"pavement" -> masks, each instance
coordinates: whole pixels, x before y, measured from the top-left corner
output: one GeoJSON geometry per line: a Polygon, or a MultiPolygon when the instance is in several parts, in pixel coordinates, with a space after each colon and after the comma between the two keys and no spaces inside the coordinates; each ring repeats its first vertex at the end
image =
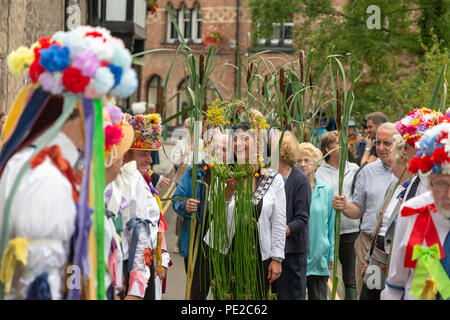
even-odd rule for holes
{"type": "MultiPolygon", "coordinates": [[[[165,201],[162,203],[163,209],[163,214],[169,227],[166,231],[166,236],[167,250],[173,263],[167,273],[166,290],[162,297],[163,300],[185,300],[186,276],[184,265],[184,258],[178,253],[174,253],[173,249],[178,240],[175,234],[176,222],[177,213],[173,210],[171,201],[165,201]]],[[[160,199],[170,198],[174,191],[176,186],[173,180],[173,170],[174,166],[170,160],[170,156],[175,143],[167,141],[163,142],[165,153],[163,150],[159,150],[160,164],[154,165],[153,170],[157,173],[161,174],[168,178],[172,179],[171,183],[167,188],[160,191],[160,199]]],[[[335,300],[341,300],[344,298],[342,287],[339,283],[335,300]]],[[[331,297],[331,277],[328,282],[328,297],[331,297]]],[[[338,276],[342,278],[341,266],[339,263],[338,270],[338,276]]]]}

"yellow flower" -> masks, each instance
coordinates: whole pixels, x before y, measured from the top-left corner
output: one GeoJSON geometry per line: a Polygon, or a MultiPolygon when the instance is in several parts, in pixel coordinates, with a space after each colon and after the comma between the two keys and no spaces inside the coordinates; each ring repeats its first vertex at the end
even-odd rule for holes
{"type": "Polygon", "coordinates": [[[148,117],[148,121],[153,124],[159,124],[161,122],[160,119],[159,114],[149,114],[148,117]]]}
{"type": "Polygon", "coordinates": [[[267,172],[267,170],[263,169],[265,170],[261,170],[261,174],[265,175],[267,172]]]}
{"type": "Polygon", "coordinates": [[[7,58],[7,64],[12,74],[18,75],[22,75],[25,68],[29,67],[32,63],[35,57],[33,50],[24,46],[21,46],[16,50],[10,53],[7,58]]]}
{"type": "Polygon", "coordinates": [[[261,168],[265,167],[265,166],[262,162],[260,165],[261,168]]]}

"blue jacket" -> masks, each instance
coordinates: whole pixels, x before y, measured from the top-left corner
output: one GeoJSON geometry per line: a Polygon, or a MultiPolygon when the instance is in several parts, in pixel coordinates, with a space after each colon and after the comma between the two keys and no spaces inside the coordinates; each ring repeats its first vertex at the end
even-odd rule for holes
{"type": "MultiPolygon", "coordinates": [[[[191,214],[186,211],[186,200],[172,200],[172,206],[175,212],[181,216],[184,220],[182,230],[180,234],[178,246],[179,246],[180,254],[183,258],[188,258],[189,252],[190,233],[191,221],[191,214]]],[[[175,198],[179,197],[192,198],[192,164],[186,170],[181,178],[179,183],[172,197],[175,198]]],[[[196,191],[196,199],[200,201],[197,211],[197,227],[201,225],[205,193],[205,185],[197,182],[196,191]]],[[[203,169],[203,164],[199,164],[197,172],[197,180],[204,180],[206,177],[206,173],[203,169]]]]}
{"type": "Polygon", "coordinates": [[[316,178],[315,181],[315,186],[312,193],[311,202],[309,222],[309,243],[307,263],[307,276],[311,275],[328,276],[330,275],[330,270],[328,267],[328,263],[334,261],[334,233],[335,211],[332,207],[333,193],[332,188],[316,178]]]}

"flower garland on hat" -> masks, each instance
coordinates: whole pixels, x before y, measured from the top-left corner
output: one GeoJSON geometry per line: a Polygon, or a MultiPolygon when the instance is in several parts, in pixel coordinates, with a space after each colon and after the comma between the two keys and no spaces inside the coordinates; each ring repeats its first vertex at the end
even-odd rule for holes
{"type": "Polygon", "coordinates": [[[396,127],[397,130],[404,139],[410,146],[415,147],[416,142],[423,136],[425,132],[432,127],[441,123],[444,117],[441,112],[435,111],[424,107],[415,109],[407,114],[404,118],[397,122],[396,127]]]}
{"type": "Polygon", "coordinates": [[[152,150],[150,151],[160,150],[162,146],[162,138],[161,133],[162,131],[161,118],[160,114],[154,113],[156,114],[138,115],[133,116],[126,113],[127,120],[134,129],[134,141],[130,149],[143,150],[152,150]]]}
{"type": "MultiPolygon", "coordinates": [[[[232,172],[227,164],[218,163],[213,155],[209,160],[210,164],[210,168],[215,166],[215,170],[219,176],[223,177],[227,181],[233,181],[245,178],[252,174],[257,177],[266,173],[264,162],[264,159],[260,153],[259,146],[259,131],[271,127],[267,124],[263,115],[257,110],[250,107],[242,100],[238,100],[234,99],[229,101],[224,101],[217,99],[207,108],[203,135],[205,136],[205,130],[219,128],[222,132],[228,126],[232,125],[231,120],[235,117],[237,123],[245,121],[249,122],[251,126],[250,132],[254,132],[256,136],[257,154],[257,164],[253,165],[249,164],[235,165],[232,172]]],[[[205,149],[212,143],[212,139],[205,139],[205,149]]],[[[202,169],[207,170],[208,166],[206,166],[202,169]]]]}
{"type": "Polygon", "coordinates": [[[415,174],[420,171],[423,174],[429,174],[431,173],[436,174],[441,173],[450,175],[450,158],[449,154],[450,150],[449,136],[450,130],[450,123],[446,121],[426,131],[422,138],[416,143],[418,150],[415,157],[410,160],[408,169],[411,173],[415,174]]]}
{"type": "Polygon", "coordinates": [[[75,94],[82,94],[87,98],[99,98],[108,93],[125,98],[131,95],[135,90],[137,86],[136,72],[131,67],[132,58],[129,50],[125,48],[123,41],[112,36],[108,30],[100,27],[82,26],[68,32],[58,32],[51,37],[45,37],[40,39],[29,48],[22,46],[8,55],[7,64],[11,72],[17,75],[24,75],[34,83],[41,86],[44,90],[53,94],[61,94],[68,92],[75,94]]]}

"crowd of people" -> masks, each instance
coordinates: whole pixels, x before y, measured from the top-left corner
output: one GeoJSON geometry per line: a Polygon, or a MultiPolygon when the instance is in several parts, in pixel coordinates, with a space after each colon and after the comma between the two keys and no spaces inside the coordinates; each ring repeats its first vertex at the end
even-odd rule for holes
{"type": "MultiPolygon", "coordinates": [[[[450,115],[419,107],[393,123],[380,111],[365,116],[364,134],[360,133],[353,118],[349,122],[349,149],[342,150],[339,143],[340,133],[331,126],[327,129],[320,123],[300,142],[295,131],[266,128],[264,117],[258,110],[248,109],[248,119],[231,117],[232,136],[216,129],[211,142],[215,163],[207,152],[207,136],[195,143],[192,117],[184,123],[185,133],[174,147],[171,159],[176,169],[176,188],[172,197],[172,207],[179,217],[176,228],[177,242],[175,253],[183,256],[186,274],[192,271],[189,299],[230,298],[268,299],[270,294],[282,300],[327,300],[330,274],[335,264],[341,263],[345,300],[410,299],[450,299],[450,192],[450,115]],[[230,160],[235,165],[239,159],[250,172],[245,182],[232,178],[223,182],[219,197],[211,186],[221,186],[213,166],[230,160]],[[267,130],[272,154],[277,159],[269,169],[261,157],[251,166],[252,150],[261,141],[250,132],[267,130]],[[343,151],[348,155],[343,174],[339,167],[343,151]],[[339,238],[339,261],[335,261],[335,241],[339,238]],[[223,200],[222,207],[209,203],[221,196],[223,200]],[[339,231],[335,225],[337,211],[341,214],[339,231]],[[200,239],[196,251],[191,247],[193,238],[200,239]],[[235,220],[248,214],[243,224],[235,220]],[[194,171],[194,157],[200,160],[194,171]],[[243,252],[250,257],[241,261],[243,252]],[[340,175],[343,179],[341,191],[339,184],[340,175]],[[223,226],[217,223],[223,215],[223,226]]],[[[162,146],[161,116],[153,111],[124,113],[115,103],[113,96],[128,97],[134,90],[130,55],[123,45],[103,28],[80,27],[75,30],[41,39],[30,49],[23,47],[8,58],[9,68],[26,74],[30,81],[19,94],[7,118],[1,115],[2,127],[0,161],[1,295],[8,299],[91,299],[158,300],[165,291],[165,280],[172,262],[166,246],[167,227],[158,193],[172,182],[151,169],[162,146]],[[99,207],[88,201],[90,192],[100,185],[103,192],[99,207]],[[91,217],[94,207],[105,211],[102,222],[91,217]],[[93,271],[102,267],[98,263],[107,265],[105,274],[97,278],[93,271]],[[102,118],[102,129],[98,130],[96,116],[102,118]],[[94,186],[88,184],[92,175],[96,177],[94,186]],[[101,99],[104,107],[95,109],[101,99]]]]}

